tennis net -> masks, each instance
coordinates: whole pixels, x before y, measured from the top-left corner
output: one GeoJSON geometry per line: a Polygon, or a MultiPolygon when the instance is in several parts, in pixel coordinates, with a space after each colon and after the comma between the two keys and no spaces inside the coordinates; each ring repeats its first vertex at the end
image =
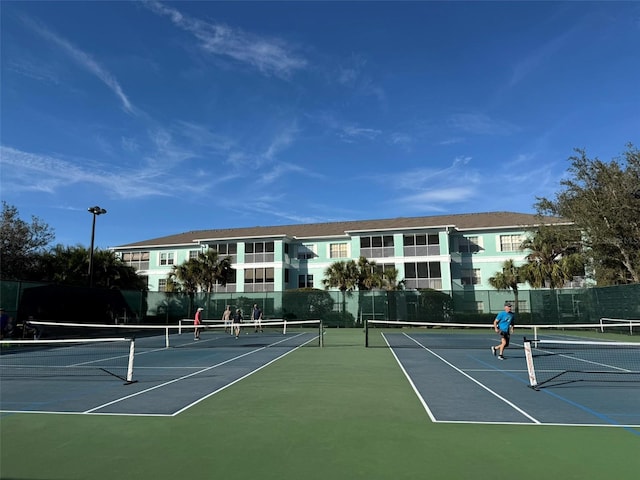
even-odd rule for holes
{"type": "Polygon", "coordinates": [[[496,344],[497,338],[492,324],[437,323],[427,322],[416,322],[369,320],[365,324],[365,347],[374,347],[409,348],[414,347],[425,348],[447,348],[484,349],[496,344]]]}
{"type": "Polygon", "coordinates": [[[133,370],[135,354],[135,343],[133,339],[123,338],[90,338],[92,339],[20,340],[1,340],[0,345],[0,374],[3,379],[36,377],[41,378],[76,376],[84,377],[102,376],[106,375],[120,379],[127,384],[134,383],[133,376],[133,370]]]}
{"type": "MultiPolygon", "coordinates": [[[[365,324],[365,347],[393,347],[466,348],[464,349],[485,348],[500,342],[493,328],[493,322],[485,324],[416,322],[369,320],[365,324]]],[[[617,340],[628,337],[629,329],[628,321],[621,321],[625,323],[613,322],[582,324],[552,324],[548,325],[516,324],[511,339],[511,347],[522,347],[522,338],[526,337],[534,340],[543,339],[554,339],[569,340],[574,339],[617,340]]],[[[640,325],[633,324],[632,328],[640,329],[640,325]]]]}
{"type": "Polygon", "coordinates": [[[258,324],[250,321],[239,324],[225,324],[218,321],[206,321],[197,327],[193,324],[193,320],[185,320],[176,325],[130,325],[87,324],[35,321],[30,322],[30,326],[36,330],[41,338],[66,338],[79,335],[88,338],[111,335],[122,335],[136,339],[137,348],[164,348],[244,346],[268,346],[272,345],[289,346],[324,346],[323,329],[321,320],[309,320],[293,321],[277,320],[263,321],[258,324]],[[199,340],[195,339],[196,327],[199,332],[199,340]],[[238,331],[238,337],[236,338],[236,326],[238,331]]]}
{"type": "Polygon", "coordinates": [[[553,339],[540,339],[534,340],[525,338],[524,345],[525,356],[527,363],[530,387],[536,389],[582,382],[602,384],[640,382],[640,342],[628,342],[582,339],[567,340],[553,339]]]}

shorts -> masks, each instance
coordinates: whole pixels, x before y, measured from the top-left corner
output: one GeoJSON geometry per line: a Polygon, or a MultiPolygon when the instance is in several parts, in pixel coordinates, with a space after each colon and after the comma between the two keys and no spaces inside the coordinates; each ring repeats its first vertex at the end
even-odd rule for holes
{"type": "Polygon", "coordinates": [[[500,330],[499,335],[505,339],[505,347],[509,346],[510,340],[510,333],[508,332],[501,331],[500,330]]]}

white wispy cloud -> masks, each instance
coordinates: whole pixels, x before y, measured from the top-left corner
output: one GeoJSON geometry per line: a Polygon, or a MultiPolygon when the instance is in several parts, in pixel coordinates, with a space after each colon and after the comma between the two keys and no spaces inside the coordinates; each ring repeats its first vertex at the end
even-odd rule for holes
{"type": "Polygon", "coordinates": [[[283,40],[263,37],[250,33],[219,23],[213,23],[190,17],[173,8],[156,1],[143,2],[150,10],[158,15],[169,17],[173,24],[179,28],[190,33],[198,39],[202,48],[207,52],[213,55],[229,57],[239,62],[250,65],[266,75],[273,75],[284,78],[299,70],[306,68],[308,63],[306,59],[295,53],[283,40]]]}
{"type": "Polygon", "coordinates": [[[272,160],[276,157],[278,153],[290,146],[295,141],[295,137],[298,132],[298,128],[294,121],[292,125],[285,127],[282,131],[278,132],[269,145],[263,155],[264,158],[268,160],[272,160]]]}
{"type": "Polygon", "coordinates": [[[339,129],[338,136],[347,142],[351,142],[355,140],[361,139],[372,140],[376,138],[382,134],[382,131],[377,129],[372,128],[360,127],[352,125],[345,125],[339,129]]]}
{"type": "Polygon", "coordinates": [[[420,205],[429,204],[429,209],[434,209],[437,207],[433,203],[440,204],[460,203],[468,200],[468,199],[477,192],[474,187],[457,187],[437,188],[438,187],[412,195],[405,196],[400,199],[401,202],[409,202],[412,204],[420,205]]]}
{"type": "Polygon", "coordinates": [[[5,146],[0,146],[0,153],[3,175],[3,190],[11,192],[42,192],[54,194],[77,184],[98,186],[121,198],[138,198],[150,195],[166,195],[161,186],[151,182],[147,182],[134,172],[130,172],[119,169],[117,173],[111,170],[111,166],[87,161],[72,161],[53,156],[32,153],[5,146]]]}
{"type": "Polygon", "coordinates": [[[562,34],[544,43],[534,50],[523,55],[519,59],[513,66],[511,75],[508,81],[508,87],[514,87],[536,71],[544,67],[546,63],[562,49],[567,42],[573,35],[577,26],[566,31],[562,34]]]}
{"type": "Polygon", "coordinates": [[[18,74],[41,82],[50,83],[58,86],[61,82],[56,72],[52,67],[34,59],[29,59],[24,56],[22,58],[10,61],[6,68],[11,71],[18,74]]]}
{"type": "Polygon", "coordinates": [[[134,113],[134,107],[124,92],[117,79],[87,53],[74,45],[70,41],[55,33],[40,23],[33,20],[27,17],[22,17],[23,22],[35,32],[47,40],[58,46],[63,52],[82,68],[94,75],[108,87],[120,100],[125,110],[130,113],[134,113]]]}
{"type": "Polygon", "coordinates": [[[519,131],[518,127],[505,121],[493,119],[487,115],[480,113],[459,113],[450,115],[447,119],[447,125],[455,130],[461,131],[467,133],[477,135],[509,135],[519,131]]]}

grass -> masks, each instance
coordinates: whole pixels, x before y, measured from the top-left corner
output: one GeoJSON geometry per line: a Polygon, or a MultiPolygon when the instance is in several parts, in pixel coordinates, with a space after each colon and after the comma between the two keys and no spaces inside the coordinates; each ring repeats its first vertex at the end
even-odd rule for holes
{"type": "Polygon", "coordinates": [[[548,475],[563,479],[636,479],[640,468],[640,435],[620,428],[444,424],[432,424],[389,351],[381,348],[364,349],[360,330],[327,330],[326,348],[303,348],[175,417],[147,417],[11,414],[0,417],[0,478],[5,479],[177,479],[332,479],[508,479],[536,479],[548,475]]]}

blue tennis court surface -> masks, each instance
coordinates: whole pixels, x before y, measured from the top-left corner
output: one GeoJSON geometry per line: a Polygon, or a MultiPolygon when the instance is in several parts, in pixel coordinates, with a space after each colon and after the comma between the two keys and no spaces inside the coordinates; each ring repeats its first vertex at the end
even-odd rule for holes
{"type": "Polygon", "coordinates": [[[529,374],[522,343],[513,342],[505,352],[505,361],[492,355],[490,347],[497,343],[496,336],[489,333],[469,335],[466,339],[458,334],[455,339],[456,347],[445,346],[444,336],[421,334],[385,333],[384,337],[431,419],[436,422],[459,422],[594,425],[640,428],[640,383],[623,380],[619,382],[580,381],[561,384],[537,391],[529,387],[529,374]]]}
{"type": "MultiPolygon", "coordinates": [[[[171,335],[170,347],[165,347],[165,337],[159,336],[138,338],[135,342],[134,383],[128,383],[101,368],[102,359],[92,360],[100,368],[86,369],[88,362],[83,353],[75,358],[70,353],[75,347],[56,347],[53,357],[67,357],[67,368],[32,368],[27,374],[15,373],[25,371],[20,367],[5,368],[10,358],[24,353],[2,355],[2,389],[0,395],[0,411],[5,412],[48,412],[138,415],[175,415],[195,404],[303,346],[318,344],[318,330],[306,329],[285,333],[245,333],[236,338],[223,332],[209,335],[203,334],[199,341],[194,341],[193,334],[171,335]],[[80,372],[77,364],[84,366],[80,372]]],[[[23,354],[28,356],[22,364],[34,364],[31,354],[23,354]]],[[[105,359],[111,366],[115,360],[112,355],[105,359]]]]}
{"type": "MultiPolygon", "coordinates": [[[[448,345],[443,336],[399,333],[383,333],[384,341],[424,407],[426,413],[433,422],[465,422],[469,423],[591,425],[640,428],[640,383],[575,382],[554,386],[536,391],[529,387],[529,376],[522,343],[514,342],[505,352],[506,359],[502,362],[492,355],[490,348],[497,341],[492,333],[470,335],[467,340],[457,334],[454,347],[448,345]]],[[[195,341],[192,334],[172,335],[168,349],[162,336],[136,338],[134,378],[135,383],[127,384],[118,378],[103,372],[93,375],[16,375],[3,368],[0,409],[4,415],[13,412],[173,416],[181,412],[304,346],[318,345],[318,331],[313,329],[292,330],[284,334],[246,332],[237,339],[232,335],[204,333],[200,341],[195,341]]],[[[329,357],[332,350],[329,346],[323,350],[329,357]]]]}

